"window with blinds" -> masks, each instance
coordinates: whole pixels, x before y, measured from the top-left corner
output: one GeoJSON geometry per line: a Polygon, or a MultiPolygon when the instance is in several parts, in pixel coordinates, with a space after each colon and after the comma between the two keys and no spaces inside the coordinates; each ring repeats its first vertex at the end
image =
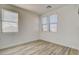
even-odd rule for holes
{"type": "Polygon", "coordinates": [[[18,32],[18,13],[16,12],[11,11],[4,9],[2,9],[2,32],[18,32]]]}
{"type": "Polygon", "coordinates": [[[58,16],[56,15],[49,15],[51,16],[46,16],[42,17],[41,23],[42,25],[42,31],[46,31],[53,32],[57,32],[57,28],[58,20],[58,16]]]}

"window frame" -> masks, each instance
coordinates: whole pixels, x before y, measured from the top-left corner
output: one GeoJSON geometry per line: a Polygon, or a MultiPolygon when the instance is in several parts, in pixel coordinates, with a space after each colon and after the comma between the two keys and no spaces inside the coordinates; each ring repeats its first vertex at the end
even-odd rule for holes
{"type": "MultiPolygon", "coordinates": [[[[3,31],[3,28],[1,27],[1,32],[6,33],[15,33],[19,31],[18,28],[19,30],[18,26],[19,14],[19,12],[9,9],[6,9],[2,8],[2,15],[1,19],[2,17],[1,24],[2,27],[3,26],[2,23],[5,22],[14,23],[18,25],[16,25],[17,27],[17,31],[12,31],[10,32],[11,31],[6,32],[8,31],[3,31]],[[4,18],[4,12],[3,14],[4,10],[9,11],[13,13],[16,13],[17,15],[17,20],[15,21],[11,21],[3,20],[4,18]]],[[[9,17],[8,19],[10,19],[9,17]]]]}
{"type": "Polygon", "coordinates": [[[58,15],[56,14],[50,14],[52,15],[45,16],[41,16],[41,31],[46,32],[58,32],[58,15]],[[55,15],[57,16],[57,22],[55,23],[56,22],[52,23],[50,21],[50,16],[52,16],[55,15]],[[50,27],[51,25],[52,24],[56,24],[56,31],[51,31],[50,27]],[[42,19],[43,17],[47,17],[47,24],[42,24],[42,19]],[[47,29],[49,29],[47,31],[43,31],[43,25],[47,25],[47,29]]]}
{"type": "Polygon", "coordinates": [[[52,27],[50,27],[52,23],[53,24],[56,24],[57,25],[55,33],[56,32],[58,31],[58,15],[55,14],[53,14],[49,15],[49,33],[50,32],[55,32],[50,30],[52,29],[50,29],[52,27]],[[52,16],[56,15],[57,17],[57,22],[52,22],[51,24],[50,19],[50,16],[52,16]]]}
{"type": "Polygon", "coordinates": [[[41,30],[44,32],[48,32],[49,31],[48,20],[48,16],[43,16],[41,17],[41,30]],[[42,23],[43,18],[42,20],[42,18],[45,17],[47,18],[47,23],[45,24],[42,23]],[[47,25],[47,31],[43,31],[43,25],[47,25]]]}

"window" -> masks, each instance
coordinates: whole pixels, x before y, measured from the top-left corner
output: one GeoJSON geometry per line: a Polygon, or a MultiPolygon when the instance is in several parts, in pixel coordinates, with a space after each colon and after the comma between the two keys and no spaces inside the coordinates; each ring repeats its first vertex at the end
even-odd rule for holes
{"type": "Polygon", "coordinates": [[[14,12],[8,10],[2,9],[2,32],[18,32],[18,13],[14,12]]]}
{"type": "Polygon", "coordinates": [[[57,21],[58,23],[57,15],[52,15],[50,16],[42,17],[42,30],[45,31],[53,32],[57,32],[57,21]]]}
{"type": "Polygon", "coordinates": [[[50,31],[53,32],[57,32],[57,24],[58,18],[57,20],[57,15],[51,15],[50,18],[50,22],[49,23],[50,27],[50,31]]]}
{"type": "Polygon", "coordinates": [[[42,30],[44,31],[48,31],[48,26],[47,17],[42,17],[42,30]]]}

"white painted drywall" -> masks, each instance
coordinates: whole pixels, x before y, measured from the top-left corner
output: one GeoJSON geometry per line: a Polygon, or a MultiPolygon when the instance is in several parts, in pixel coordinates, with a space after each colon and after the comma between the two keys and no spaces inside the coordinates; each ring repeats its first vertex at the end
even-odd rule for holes
{"type": "Polygon", "coordinates": [[[43,16],[46,15],[57,14],[58,16],[58,32],[54,33],[55,32],[44,32],[40,31],[40,39],[42,39],[55,43],[69,47],[76,48],[74,49],[79,49],[79,19],[78,10],[78,6],[76,5],[67,5],[63,7],[58,9],[53,10],[50,12],[43,15],[43,16]]]}
{"type": "Polygon", "coordinates": [[[0,32],[0,49],[12,46],[19,44],[26,43],[30,41],[36,40],[39,39],[38,36],[39,38],[38,33],[39,29],[38,25],[38,21],[39,19],[38,15],[32,12],[22,9],[9,5],[0,5],[0,9],[3,8],[9,9],[19,12],[19,32],[15,33],[4,33],[0,32]]]}

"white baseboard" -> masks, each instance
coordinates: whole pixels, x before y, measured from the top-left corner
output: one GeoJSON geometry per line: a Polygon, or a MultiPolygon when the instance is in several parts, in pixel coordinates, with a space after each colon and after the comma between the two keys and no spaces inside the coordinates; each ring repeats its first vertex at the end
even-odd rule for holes
{"type": "MultiPolygon", "coordinates": [[[[33,41],[35,40],[28,40],[30,41],[23,41],[25,42],[21,41],[16,43],[3,46],[0,46],[0,50],[3,49],[12,47],[23,44],[33,41]]],[[[34,39],[36,40],[38,39],[34,39]]]]}
{"type": "MultiPolygon", "coordinates": [[[[55,41],[47,40],[45,38],[45,42],[46,41],[57,44],[67,47],[79,50],[79,48],[71,46],[72,45],[68,45],[60,42],[60,43],[55,41]]],[[[43,40],[44,40],[44,39],[43,38],[43,40]]]]}

